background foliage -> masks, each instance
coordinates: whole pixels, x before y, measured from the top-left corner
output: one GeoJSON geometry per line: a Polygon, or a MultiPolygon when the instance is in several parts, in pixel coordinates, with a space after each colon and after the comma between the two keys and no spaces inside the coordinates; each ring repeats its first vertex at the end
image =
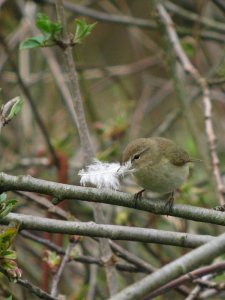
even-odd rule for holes
{"type": "MultiPolygon", "coordinates": [[[[122,151],[129,141],[138,137],[164,136],[173,140],[188,151],[191,157],[200,159],[194,165],[189,179],[181,189],[175,202],[211,208],[219,204],[205,129],[205,115],[201,89],[190,75],[186,75],[174,52],[152,1],[123,0],[117,1],[81,1],[69,0],[70,5],[65,5],[68,28],[71,33],[76,32],[75,21],[79,16],[80,27],[84,19],[88,24],[97,23],[91,34],[80,45],[78,37],[73,48],[73,55],[78,71],[82,97],[92,141],[97,155],[101,160],[112,161],[120,161],[122,151]],[[91,17],[78,15],[75,5],[80,5],[97,13],[91,17]],[[138,19],[146,21],[145,25],[134,25],[138,19]],[[107,18],[102,21],[97,15],[102,12],[107,18]],[[118,15],[117,22],[111,20],[110,15],[118,15]],[[123,23],[125,15],[129,17],[129,24],[123,23]]],[[[33,36],[40,35],[35,24],[39,12],[49,16],[50,20],[57,22],[55,7],[51,1],[2,0],[0,4],[0,60],[1,102],[5,103],[16,96],[21,96],[24,100],[23,110],[5,127],[1,137],[1,170],[14,175],[27,174],[44,179],[79,185],[78,170],[82,168],[82,151],[77,130],[65,103],[62,79],[68,84],[63,59],[63,52],[58,46],[30,49],[21,49],[21,43],[33,36]],[[37,118],[37,112],[50,142],[54,150],[50,151],[37,118]],[[59,160],[59,168],[54,164],[54,152],[59,160]],[[24,90],[29,90],[30,100],[24,90]]],[[[165,7],[172,17],[184,51],[192,63],[208,82],[213,109],[212,120],[217,139],[217,149],[223,175],[225,158],[224,120],[225,106],[224,97],[225,69],[224,40],[225,36],[224,15],[225,11],[213,1],[184,1],[165,1],[165,7]]],[[[171,217],[159,216],[127,208],[104,205],[107,223],[113,224],[145,227],[201,234],[216,235],[222,232],[222,227],[203,223],[198,223],[171,217]]],[[[47,289],[51,282],[50,274],[59,266],[59,256],[19,234],[13,244],[17,253],[18,263],[25,277],[43,289],[47,289]]],[[[60,286],[60,292],[66,295],[66,299],[86,299],[91,281],[96,273],[97,287],[94,299],[106,299],[107,289],[103,269],[94,265],[71,262],[65,270],[60,286]]],[[[126,241],[119,244],[157,268],[187,252],[184,248],[126,241]]],[[[40,216],[52,215],[36,201],[30,201],[21,194],[16,196],[18,201],[14,212],[40,216]]],[[[63,203],[62,208],[81,221],[93,221],[92,209],[88,203],[73,201],[63,203]]],[[[78,240],[73,256],[86,255],[98,258],[98,250],[94,241],[89,238],[83,238],[78,240]]],[[[2,277],[0,281],[3,297],[9,296],[12,288],[13,299],[31,299],[27,291],[10,283],[2,277]]],[[[136,273],[119,272],[121,288],[143,277],[142,272],[136,273]]],[[[132,193],[139,189],[131,180],[125,179],[123,190],[132,193]]],[[[64,247],[68,241],[68,236],[55,235],[50,238],[57,244],[64,247]]],[[[186,299],[174,290],[157,299],[186,299]]],[[[55,23],[54,32],[49,38],[52,43],[61,29],[60,24],[55,23]]],[[[49,234],[35,231],[36,235],[50,239],[49,234]]],[[[219,296],[213,299],[224,299],[219,296]]],[[[48,29],[43,34],[49,34],[48,29]]]]}

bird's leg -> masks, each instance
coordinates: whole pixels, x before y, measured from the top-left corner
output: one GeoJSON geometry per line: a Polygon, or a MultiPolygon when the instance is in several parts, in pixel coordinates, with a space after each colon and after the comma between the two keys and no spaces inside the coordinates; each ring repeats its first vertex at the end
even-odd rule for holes
{"type": "Polygon", "coordinates": [[[141,199],[144,191],[146,190],[144,189],[143,189],[138,192],[134,194],[134,199],[135,201],[134,206],[136,209],[137,205],[137,201],[141,199]]]}
{"type": "Polygon", "coordinates": [[[175,191],[172,191],[169,196],[167,200],[166,199],[165,210],[167,210],[168,213],[171,212],[173,206],[174,200],[174,195],[175,191]]]}
{"type": "Polygon", "coordinates": [[[224,205],[217,206],[213,208],[213,210],[222,211],[220,212],[225,212],[225,205],[223,204],[224,205]]]}

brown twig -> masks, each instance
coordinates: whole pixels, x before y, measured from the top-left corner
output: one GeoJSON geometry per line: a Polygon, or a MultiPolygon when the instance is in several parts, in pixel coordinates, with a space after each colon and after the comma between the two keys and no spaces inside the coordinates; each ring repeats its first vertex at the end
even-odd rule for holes
{"type": "Polygon", "coordinates": [[[146,299],[152,298],[165,293],[171,289],[172,289],[191,280],[191,278],[193,278],[200,277],[205,275],[214,273],[218,273],[225,270],[225,263],[224,261],[222,262],[216,263],[209,266],[203,267],[196,270],[188,274],[186,274],[182,276],[177,279],[172,281],[156,290],[152,293],[147,296],[146,299]],[[190,275],[191,273],[191,277],[190,275]]]}
{"type": "MultiPolygon", "coordinates": [[[[75,63],[73,59],[72,50],[70,45],[63,50],[65,65],[68,72],[68,82],[73,100],[77,121],[77,126],[81,143],[82,148],[83,150],[85,163],[87,163],[93,158],[94,154],[90,138],[86,120],[82,103],[80,88],[78,81],[78,77],[76,68],[75,63]]],[[[109,245],[108,240],[104,239],[100,239],[100,246],[101,258],[105,266],[106,274],[110,295],[115,294],[118,290],[118,285],[116,277],[116,272],[113,261],[113,255],[109,245]]],[[[56,9],[59,22],[63,25],[62,36],[62,41],[67,44],[70,40],[69,34],[67,30],[64,8],[63,4],[63,0],[57,0],[55,4],[56,4],[56,9]]],[[[99,223],[104,223],[104,214],[102,208],[100,204],[94,204],[93,207],[95,220],[99,223]]]]}
{"type": "MultiPolygon", "coordinates": [[[[73,101],[74,108],[76,116],[77,122],[77,128],[79,133],[81,145],[83,150],[84,160],[86,164],[94,155],[94,151],[93,151],[90,138],[86,120],[83,107],[81,95],[80,88],[78,81],[78,77],[75,64],[73,59],[72,48],[69,44],[63,51],[64,58],[65,64],[67,71],[67,75],[69,80],[68,82],[73,101]]],[[[58,17],[59,22],[63,25],[62,36],[62,42],[68,45],[70,41],[69,34],[67,28],[64,10],[63,4],[63,0],[56,0],[56,9],[58,17]]]]}
{"type": "Polygon", "coordinates": [[[72,240],[74,241],[70,241],[66,249],[65,254],[57,271],[53,278],[52,282],[51,295],[51,296],[56,297],[57,297],[58,293],[58,285],[62,275],[64,269],[66,265],[70,258],[70,255],[74,247],[77,243],[77,240],[72,240]]]}
{"type": "MultiPolygon", "coordinates": [[[[18,278],[16,281],[16,283],[28,289],[30,293],[31,293],[42,299],[51,300],[59,300],[59,298],[52,296],[44,291],[27,280],[25,279],[18,278]]],[[[4,274],[4,275],[10,279],[6,271],[0,267],[0,272],[4,274]]]]}
{"type": "Polygon", "coordinates": [[[169,39],[180,62],[186,73],[188,73],[199,85],[202,91],[203,96],[202,98],[204,107],[205,123],[205,128],[209,146],[211,157],[212,165],[216,183],[216,186],[219,198],[219,202],[222,206],[225,203],[224,198],[224,186],[220,172],[219,167],[219,159],[217,153],[216,141],[216,137],[213,126],[212,119],[212,106],[210,97],[210,93],[206,79],[205,79],[193,65],[185,53],[180,43],[171,18],[167,12],[162,4],[157,4],[156,6],[159,13],[161,19],[166,29],[169,39]]]}

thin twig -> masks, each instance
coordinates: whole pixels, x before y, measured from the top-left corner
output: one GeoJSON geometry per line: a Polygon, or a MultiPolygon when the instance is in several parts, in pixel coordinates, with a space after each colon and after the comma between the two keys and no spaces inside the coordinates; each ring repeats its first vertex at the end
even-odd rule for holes
{"type": "Polygon", "coordinates": [[[14,193],[24,197],[29,200],[31,200],[38,204],[39,205],[48,209],[48,211],[55,215],[56,215],[63,219],[75,220],[77,219],[68,212],[62,209],[61,207],[53,205],[47,198],[40,196],[34,193],[17,191],[14,193]]]}
{"type": "Polygon", "coordinates": [[[54,162],[57,167],[58,163],[58,160],[57,155],[53,146],[50,138],[46,128],[40,115],[37,109],[32,96],[28,88],[24,82],[21,77],[17,66],[15,62],[14,61],[12,53],[10,48],[9,48],[7,43],[4,38],[0,35],[0,42],[1,44],[8,56],[8,60],[17,77],[18,82],[24,94],[28,100],[37,123],[42,133],[46,143],[52,156],[54,162]]]}
{"type": "Polygon", "coordinates": [[[180,16],[185,19],[195,22],[199,22],[199,24],[206,27],[219,32],[225,32],[225,26],[219,22],[213,20],[207,17],[201,16],[201,17],[197,14],[191,11],[186,9],[181,6],[182,4],[180,6],[168,0],[164,2],[164,4],[168,10],[180,16]]]}
{"type": "Polygon", "coordinates": [[[97,274],[98,266],[96,265],[91,265],[90,268],[89,277],[88,292],[86,298],[86,300],[92,300],[96,299],[95,297],[97,282],[97,274]]]}
{"type": "MultiPolygon", "coordinates": [[[[74,12],[79,15],[87,16],[99,21],[104,22],[118,24],[126,26],[137,26],[143,28],[149,29],[153,29],[153,30],[157,29],[157,24],[146,19],[137,18],[129,16],[110,14],[102,12],[79,5],[73,4],[75,3],[65,1],[65,8],[69,10],[70,12],[74,12]]],[[[212,40],[216,41],[220,43],[224,43],[224,35],[216,32],[208,31],[201,31],[199,34],[202,39],[208,40],[212,40]]],[[[192,31],[191,31],[185,27],[179,26],[177,30],[180,36],[188,36],[192,35],[192,31]]],[[[55,0],[43,0],[46,2],[51,4],[55,4],[55,0]]],[[[220,24],[219,22],[216,23],[220,24]]],[[[214,1],[220,1],[216,0],[214,1]]]]}
{"type": "Polygon", "coordinates": [[[156,297],[159,295],[163,294],[172,289],[191,280],[193,278],[195,278],[203,276],[209,274],[218,273],[225,270],[225,261],[221,261],[223,262],[216,263],[209,266],[203,267],[193,271],[193,272],[186,274],[164,285],[147,296],[150,297],[156,297]]]}
{"type": "Polygon", "coordinates": [[[156,6],[162,21],[165,26],[168,36],[169,40],[170,40],[176,54],[184,69],[199,85],[202,91],[203,96],[202,98],[204,107],[205,123],[206,136],[207,136],[211,158],[214,175],[215,176],[216,186],[219,198],[219,202],[222,206],[225,203],[224,198],[224,192],[225,190],[222,178],[220,173],[219,166],[219,159],[217,153],[216,141],[216,137],[213,126],[212,119],[212,106],[210,97],[210,93],[206,79],[205,79],[193,65],[190,61],[183,49],[179,41],[179,39],[175,30],[173,22],[171,18],[167,12],[162,4],[157,4],[156,6]]]}
{"type": "Polygon", "coordinates": [[[223,0],[213,0],[214,4],[224,13],[225,13],[225,4],[223,0]]]}
{"type": "Polygon", "coordinates": [[[200,285],[196,285],[198,286],[195,286],[193,290],[191,292],[185,299],[186,300],[193,300],[198,299],[198,297],[201,291],[202,291],[202,287],[200,285]]]}
{"type": "MultiPolygon", "coordinates": [[[[65,255],[65,250],[59,246],[52,242],[44,238],[42,238],[25,230],[24,230],[20,232],[22,236],[38,243],[45,246],[60,255],[65,255]]],[[[146,269],[142,267],[135,264],[131,264],[116,262],[115,265],[118,271],[134,272],[149,273],[146,269]]],[[[75,257],[70,257],[70,260],[74,260],[76,262],[82,263],[86,264],[97,265],[100,267],[103,267],[101,260],[91,256],[84,255],[80,255],[75,257]]]]}
{"type": "Polygon", "coordinates": [[[88,129],[86,120],[83,107],[81,95],[80,88],[78,81],[78,77],[75,64],[73,59],[72,48],[69,44],[70,40],[66,22],[64,9],[62,0],[56,0],[56,9],[59,22],[63,25],[62,38],[62,42],[69,45],[63,50],[65,65],[68,73],[67,74],[69,80],[69,84],[70,90],[73,100],[74,108],[77,120],[77,126],[80,138],[81,145],[83,150],[84,160],[86,164],[94,156],[94,152],[92,147],[88,129]]]}
{"type": "MultiPolygon", "coordinates": [[[[25,279],[18,278],[16,281],[16,283],[28,289],[28,291],[32,294],[33,294],[42,299],[51,300],[59,300],[59,298],[52,296],[44,291],[27,280],[25,279]]],[[[10,279],[6,271],[0,267],[0,272],[4,274],[4,275],[10,279]]]]}
{"type": "Polygon", "coordinates": [[[51,292],[51,296],[56,297],[58,294],[58,285],[61,278],[62,274],[67,262],[69,261],[70,257],[70,255],[73,249],[77,242],[75,239],[74,241],[70,241],[66,249],[65,254],[57,271],[53,278],[52,283],[51,292]]]}

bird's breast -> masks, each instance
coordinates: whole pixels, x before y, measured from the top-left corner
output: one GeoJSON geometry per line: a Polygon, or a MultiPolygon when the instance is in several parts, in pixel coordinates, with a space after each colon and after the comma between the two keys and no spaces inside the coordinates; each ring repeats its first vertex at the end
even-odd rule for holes
{"type": "Polygon", "coordinates": [[[168,193],[180,187],[187,178],[189,173],[189,165],[185,164],[184,166],[176,166],[170,163],[167,159],[162,159],[158,164],[150,165],[140,168],[135,170],[134,175],[136,179],[138,184],[142,187],[153,192],[162,193],[168,193]]]}

